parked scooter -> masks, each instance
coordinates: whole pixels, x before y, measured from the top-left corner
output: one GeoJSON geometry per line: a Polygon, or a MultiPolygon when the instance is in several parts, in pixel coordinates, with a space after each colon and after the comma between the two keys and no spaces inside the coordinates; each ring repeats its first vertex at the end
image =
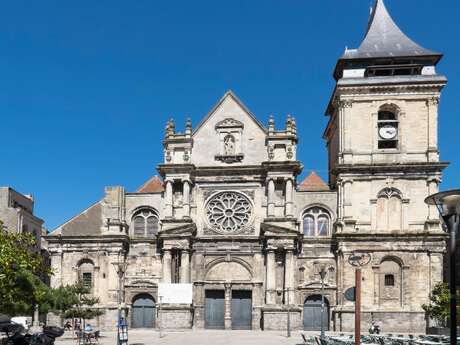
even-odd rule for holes
{"type": "Polygon", "coordinates": [[[380,331],[380,326],[374,321],[372,321],[371,326],[369,330],[369,333],[372,334],[378,334],[376,335],[380,334],[381,330],[380,331]]]}
{"type": "Polygon", "coordinates": [[[63,335],[65,330],[59,327],[43,327],[43,331],[41,332],[30,334],[26,333],[24,327],[11,321],[9,317],[4,315],[0,315],[0,332],[5,334],[7,338],[5,345],[54,345],[55,339],[63,335]]]}

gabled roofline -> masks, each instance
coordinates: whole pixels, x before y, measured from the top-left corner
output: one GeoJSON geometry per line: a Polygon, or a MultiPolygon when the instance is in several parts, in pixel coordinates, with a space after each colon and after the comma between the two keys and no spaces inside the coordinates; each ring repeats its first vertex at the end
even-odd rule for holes
{"type": "Polygon", "coordinates": [[[265,127],[257,118],[246,106],[234,93],[233,91],[229,89],[220,99],[208,113],[201,121],[194,130],[192,136],[193,136],[200,130],[213,114],[217,109],[224,101],[227,97],[232,97],[235,101],[253,120],[259,127],[259,128],[265,132],[267,132],[267,129],[265,127]]]}
{"type": "Polygon", "coordinates": [[[103,199],[100,200],[92,204],[88,207],[79,213],[72,217],[68,220],[63,223],[54,229],[49,232],[48,235],[51,235],[60,230],[66,225],[72,221],[79,216],[103,201],[103,199]]]}

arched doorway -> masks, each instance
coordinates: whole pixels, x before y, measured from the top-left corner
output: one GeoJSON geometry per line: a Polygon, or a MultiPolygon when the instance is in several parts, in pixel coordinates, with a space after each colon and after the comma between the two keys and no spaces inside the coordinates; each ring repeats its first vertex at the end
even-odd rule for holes
{"type": "Polygon", "coordinates": [[[135,297],[133,301],[132,308],[132,328],[154,328],[155,324],[156,306],[153,297],[147,294],[140,294],[135,297]]]}
{"type": "Polygon", "coordinates": [[[321,295],[314,295],[307,297],[304,303],[303,314],[303,320],[304,330],[309,331],[317,331],[321,330],[321,317],[323,317],[323,322],[324,330],[329,330],[329,301],[325,298],[324,314],[322,316],[321,299],[321,295]]]}

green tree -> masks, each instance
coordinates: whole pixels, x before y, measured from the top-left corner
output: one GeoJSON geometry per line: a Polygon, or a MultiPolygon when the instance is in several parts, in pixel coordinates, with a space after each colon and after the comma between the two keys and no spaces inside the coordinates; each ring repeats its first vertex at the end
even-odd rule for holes
{"type": "Polygon", "coordinates": [[[60,315],[65,318],[75,318],[82,319],[84,325],[85,320],[92,319],[105,313],[104,311],[95,307],[99,302],[98,298],[90,296],[90,289],[85,286],[83,282],[80,281],[73,285],[63,287],[56,289],[55,298],[56,296],[55,304],[56,310],[60,311],[60,315]]]}
{"type": "Polygon", "coordinates": [[[429,317],[437,322],[438,326],[445,327],[447,326],[447,319],[449,315],[450,297],[450,293],[448,284],[442,282],[435,285],[432,291],[429,304],[423,304],[422,307],[423,309],[429,317]]]}
{"type": "Polygon", "coordinates": [[[15,315],[22,313],[31,314],[38,303],[42,312],[46,312],[52,307],[52,291],[38,278],[51,274],[51,270],[47,267],[37,248],[36,238],[30,233],[24,233],[8,232],[4,230],[2,222],[0,220],[0,309],[4,313],[15,315]]]}

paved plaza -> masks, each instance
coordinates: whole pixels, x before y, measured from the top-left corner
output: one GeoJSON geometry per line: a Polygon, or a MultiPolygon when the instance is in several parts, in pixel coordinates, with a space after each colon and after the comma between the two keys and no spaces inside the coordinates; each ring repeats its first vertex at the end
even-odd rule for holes
{"type": "MultiPolygon", "coordinates": [[[[291,338],[287,338],[285,332],[251,331],[234,331],[212,330],[204,330],[177,332],[163,332],[161,339],[158,331],[146,330],[129,330],[129,345],[151,345],[155,344],[174,345],[178,344],[183,345],[250,345],[255,344],[272,345],[298,345],[303,344],[300,332],[292,332],[291,338]]],[[[116,332],[102,332],[99,345],[116,345],[116,332]]],[[[56,340],[56,345],[76,345],[77,341],[71,337],[71,333],[66,331],[66,335],[56,340]]],[[[311,334],[318,334],[312,332],[311,334]]]]}

